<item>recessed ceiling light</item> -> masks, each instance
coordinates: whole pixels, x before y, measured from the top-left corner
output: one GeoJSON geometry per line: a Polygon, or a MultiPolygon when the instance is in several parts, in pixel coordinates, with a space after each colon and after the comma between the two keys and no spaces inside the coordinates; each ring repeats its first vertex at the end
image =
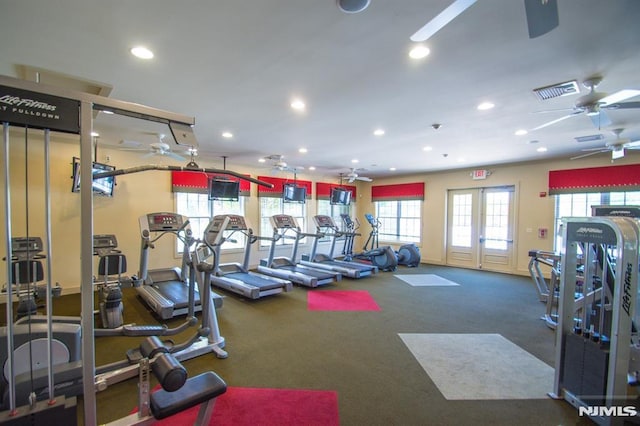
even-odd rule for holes
{"type": "Polygon", "coordinates": [[[463,158],[459,158],[456,160],[460,163],[467,161],[463,158]]]}
{"type": "Polygon", "coordinates": [[[316,170],[316,167],[314,166],[310,166],[309,165],[308,170],[312,171],[316,170]]]}
{"type": "Polygon", "coordinates": [[[353,164],[358,163],[359,163],[359,160],[357,159],[353,159],[352,158],[351,163],[355,163],[353,164]]]}
{"type": "Polygon", "coordinates": [[[429,55],[431,50],[427,47],[423,45],[417,45],[410,50],[409,55],[412,59],[421,59],[429,55]]]}
{"type": "Polygon", "coordinates": [[[263,158],[261,158],[257,160],[261,163],[263,163],[267,161],[263,158]]]}
{"type": "Polygon", "coordinates": [[[432,151],[433,148],[430,146],[425,146],[423,149],[423,151],[432,151]]]}
{"type": "Polygon", "coordinates": [[[307,148],[301,148],[297,151],[300,153],[306,153],[308,152],[307,148]]]}
{"type": "Polygon", "coordinates": [[[306,107],[305,103],[301,100],[300,99],[296,99],[292,101],[290,105],[292,109],[299,111],[304,111],[306,107]]]}
{"type": "Polygon", "coordinates": [[[494,108],[495,105],[493,103],[489,102],[484,102],[480,104],[477,107],[478,110],[488,110],[494,108]]]}
{"type": "Polygon", "coordinates": [[[540,147],[535,150],[538,152],[546,152],[547,150],[547,148],[545,147],[540,147]]]}
{"type": "Polygon", "coordinates": [[[143,46],[135,46],[137,47],[133,47],[130,51],[133,55],[141,59],[151,59],[154,57],[154,53],[150,50],[147,48],[143,46]]]}
{"type": "Polygon", "coordinates": [[[517,136],[522,136],[527,134],[528,132],[529,131],[522,129],[520,129],[515,132],[516,137],[517,136]]]}
{"type": "Polygon", "coordinates": [[[392,171],[396,171],[396,167],[390,167],[389,170],[392,171]]]}
{"type": "Polygon", "coordinates": [[[376,136],[381,136],[385,134],[385,130],[383,129],[378,129],[374,130],[373,134],[376,136]]]}
{"type": "Polygon", "coordinates": [[[233,138],[233,134],[230,132],[226,131],[221,134],[223,138],[227,138],[228,139],[233,138]]]}

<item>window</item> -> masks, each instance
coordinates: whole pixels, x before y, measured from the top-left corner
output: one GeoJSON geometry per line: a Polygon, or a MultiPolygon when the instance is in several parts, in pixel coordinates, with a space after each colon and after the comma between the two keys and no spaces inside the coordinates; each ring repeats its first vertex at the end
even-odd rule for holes
{"type": "MultiPolygon", "coordinates": [[[[206,193],[197,193],[175,192],[176,212],[188,217],[193,234],[195,238],[200,239],[213,216],[221,214],[236,214],[244,216],[244,196],[239,197],[239,201],[209,200],[206,193]]],[[[245,244],[245,238],[241,238],[240,234],[236,233],[234,237],[235,242],[226,242],[222,248],[226,249],[243,248],[245,244]]],[[[177,248],[178,253],[182,253],[183,245],[178,239],[177,248]]]]}
{"type": "Polygon", "coordinates": [[[510,201],[511,191],[501,191],[499,192],[487,192],[485,199],[485,234],[486,238],[485,243],[485,249],[507,250],[508,245],[510,209],[510,201]]]}
{"type": "Polygon", "coordinates": [[[391,242],[420,242],[421,205],[421,200],[394,200],[390,201],[374,201],[377,219],[380,223],[378,234],[380,240],[391,242]]]}
{"type": "Polygon", "coordinates": [[[471,247],[472,227],[472,196],[471,192],[466,194],[454,194],[452,203],[453,207],[452,218],[453,223],[451,233],[452,238],[451,245],[459,247],[471,247]]]}
{"type": "MultiPolygon", "coordinates": [[[[265,237],[273,235],[273,229],[270,222],[271,216],[278,214],[287,214],[295,218],[302,232],[306,232],[306,204],[298,203],[285,203],[281,197],[273,197],[264,196],[259,197],[260,203],[260,235],[265,237]]],[[[279,239],[276,244],[283,245],[291,245],[294,241],[290,239],[279,239]]],[[[271,242],[267,240],[260,240],[260,247],[267,247],[271,245],[271,242]]],[[[299,243],[304,243],[306,239],[302,239],[299,243]]]]}
{"type": "Polygon", "coordinates": [[[560,194],[556,195],[555,216],[555,250],[558,251],[562,248],[563,243],[562,238],[562,218],[567,217],[591,217],[591,206],[596,205],[640,205],[640,191],[630,191],[628,192],[590,193],[560,194]]]}
{"type": "MultiPolygon", "coordinates": [[[[331,217],[340,230],[347,230],[343,220],[341,215],[344,214],[351,216],[351,205],[334,205],[330,204],[330,200],[319,199],[317,202],[317,215],[326,215],[331,217]]],[[[330,242],[332,237],[326,236],[319,239],[319,242],[330,242]]],[[[315,229],[310,229],[306,231],[312,233],[316,231],[315,229]]]]}

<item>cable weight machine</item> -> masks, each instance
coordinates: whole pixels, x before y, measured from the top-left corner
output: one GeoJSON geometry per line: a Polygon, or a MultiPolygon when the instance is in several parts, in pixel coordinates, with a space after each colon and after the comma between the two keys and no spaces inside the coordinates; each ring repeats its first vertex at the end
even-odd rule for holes
{"type": "Polygon", "coordinates": [[[624,217],[595,217],[591,218],[569,218],[563,220],[563,233],[562,268],[559,291],[554,386],[553,391],[548,394],[553,398],[564,399],[578,409],[582,415],[587,414],[596,423],[602,425],[622,424],[629,412],[637,412],[637,387],[640,382],[640,343],[638,335],[639,316],[637,303],[638,295],[638,249],[640,228],[637,220],[624,217]],[[583,297],[575,298],[577,286],[582,286],[583,297]],[[583,268],[584,273],[577,276],[575,271],[583,268]]]}

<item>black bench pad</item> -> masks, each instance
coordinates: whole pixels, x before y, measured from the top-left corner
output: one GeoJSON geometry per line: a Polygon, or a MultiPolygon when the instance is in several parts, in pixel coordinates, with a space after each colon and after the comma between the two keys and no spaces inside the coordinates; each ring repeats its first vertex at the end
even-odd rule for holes
{"type": "Polygon", "coordinates": [[[226,392],[227,387],[225,382],[214,372],[208,371],[192,378],[189,378],[181,388],[173,392],[168,392],[162,389],[151,394],[150,401],[150,405],[151,411],[156,419],[161,419],[170,416],[216,397],[226,392]]]}

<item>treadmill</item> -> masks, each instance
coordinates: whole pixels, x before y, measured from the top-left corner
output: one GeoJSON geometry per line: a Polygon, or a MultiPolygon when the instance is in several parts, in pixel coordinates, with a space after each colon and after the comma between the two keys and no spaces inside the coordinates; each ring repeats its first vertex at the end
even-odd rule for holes
{"type": "Polygon", "coordinates": [[[340,273],[344,276],[357,279],[369,276],[378,272],[378,267],[374,265],[370,265],[358,262],[354,262],[336,259],[333,254],[334,252],[337,238],[346,234],[339,230],[332,218],[327,215],[317,215],[313,217],[316,226],[318,234],[312,234],[315,238],[310,255],[302,255],[301,264],[313,267],[321,268],[340,273]],[[318,240],[325,235],[331,237],[331,246],[328,254],[317,253],[318,240]]]}
{"type": "Polygon", "coordinates": [[[205,240],[215,238],[207,234],[229,232],[219,239],[220,243],[214,246],[214,265],[212,269],[211,284],[215,286],[238,294],[251,299],[257,299],[262,297],[291,291],[293,286],[291,281],[249,271],[248,266],[250,257],[251,245],[260,239],[265,238],[254,235],[243,216],[226,214],[226,215],[215,215],[205,231],[205,240]],[[236,231],[248,237],[245,247],[243,263],[230,263],[220,264],[220,250],[225,241],[230,241],[232,236],[236,231]]]}
{"type": "Polygon", "coordinates": [[[297,284],[312,288],[336,282],[342,279],[341,273],[299,264],[295,262],[300,240],[307,236],[313,237],[315,234],[302,233],[294,217],[289,215],[279,214],[271,217],[270,222],[273,228],[274,233],[269,253],[268,259],[262,259],[258,268],[258,272],[284,279],[287,279],[297,284]],[[281,238],[289,238],[294,240],[291,257],[275,257],[276,243],[281,238]],[[287,231],[292,231],[295,235],[293,236],[287,235],[287,231]]]}
{"type": "MultiPolygon", "coordinates": [[[[194,312],[198,312],[202,310],[199,293],[194,279],[188,276],[191,260],[189,251],[196,240],[193,236],[188,217],[179,214],[168,212],[158,212],[140,216],[139,221],[141,236],[141,246],[139,280],[143,282],[136,287],[138,294],[153,311],[162,319],[168,319],[176,316],[189,314],[189,305],[193,304],[194,312]],[[181,268],[176,267],[148,270],[149,251],[154,248],[154,243],[166,235],[173,235],[184,243],[181,268]]],[[[219,308],[223,305],[221,295],[212,294],[215,308],[219,308]]]]}

